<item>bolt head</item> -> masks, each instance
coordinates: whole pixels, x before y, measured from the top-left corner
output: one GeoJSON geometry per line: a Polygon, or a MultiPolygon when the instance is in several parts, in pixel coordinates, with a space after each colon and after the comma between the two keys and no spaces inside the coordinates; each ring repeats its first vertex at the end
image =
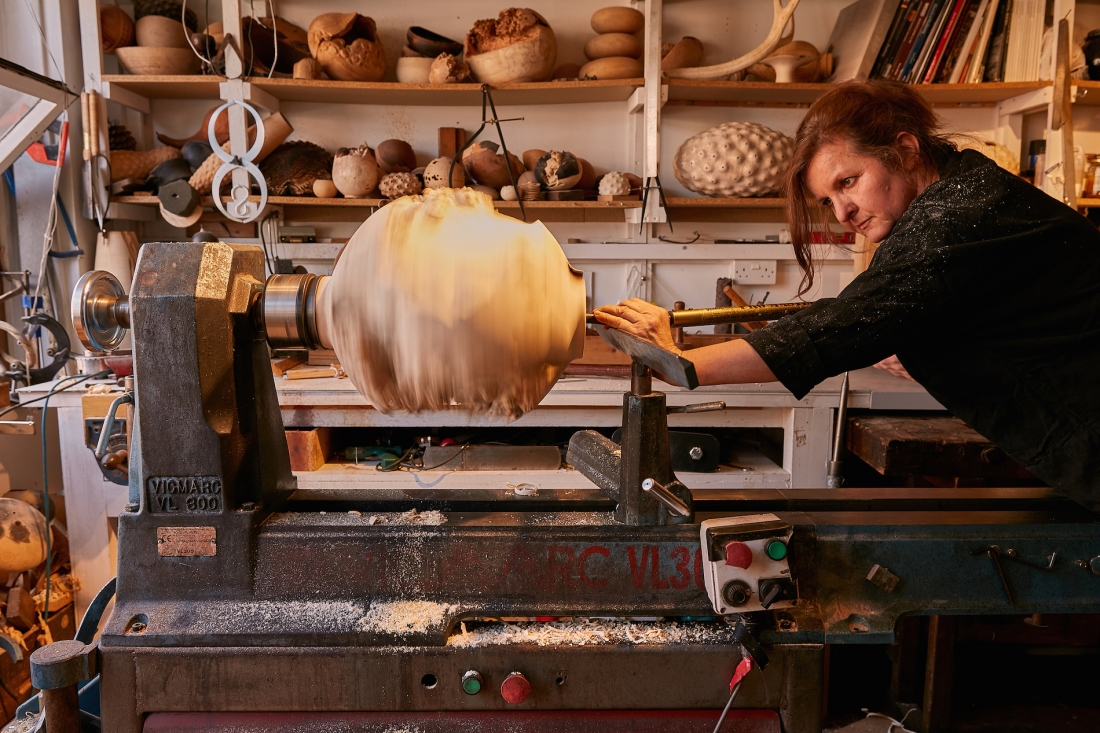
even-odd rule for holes
{"type": "Polygon", "coordinates": [[[1091,559],[1089,565],[1091,572],[1095,575],[1100,576],[1100,555],[1091,559]]]}
{"type": "Polygon", "coordinates": [[[692,446],[689,451],[689,457],[693,460],[697,461],[703,459],[703,450],[697,446],[692,446]]]}
{"type": "Polygon", "coordinates": [[[125,511],[129,513],[135,513],[139,511],[140,506],[136,503],[130,503],[125,505],[125,511]]]}

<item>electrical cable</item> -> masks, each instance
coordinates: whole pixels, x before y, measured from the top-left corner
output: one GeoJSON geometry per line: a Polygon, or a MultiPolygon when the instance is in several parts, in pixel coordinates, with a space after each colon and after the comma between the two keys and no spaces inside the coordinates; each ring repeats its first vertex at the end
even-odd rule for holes
{"type": "Polygon", "coordinates": [[[44,397],[45,401],[42,408],[42,418],[40,422],[43,482],[43,512],[46,524],[46,561],[45,574],[46,580],[43,619],[48,621],[51,590],[52,546],[49,517],[50,506],[48,477],[47,428],[48,408],[49,398],[57,392],[64,391],[90,379],[110,373],[109,370],[103,370],[95,374],[75,378],[69,377],[61,380],[51,388],[44,397]],[[61,387],[61,383],[68,379],[76,379],[71,384],[61,387]]]}
{"type": "Polygon", "coordinates": [[[278,62],[278,35],[276,14],[274,8],[273,0],[268,0],[269,10],[272,25],[274,54],[274,58],[267,75],[269,79],[272,77],[278,62]]]}
{"type": "MultiPolygon", "coordinates": [[[[111,373],[110,370],[103,370],[91,375],[83,375],[79,377],[66,377],[58,382],[68,379],[77,379],[80,380],[57,391],[65,391],[85,381],[104,376],[111,373]]],[[[22,407],[28,406],[37,402],[48,399],[49,393],[11,406],[1,411],[0,412],[0,418],[22,407]]]]}
{"type": "Polygon", "coordinates": [[[32,7],[29,0],[23,0],[26,6],[39,31],[41,39],[49,57],[53,64],[55,71],[57,72],[59,81],[63,80],[64,76],[53,54],[49,43],[47,39],[42,25],[38,17],[32,7]]]}

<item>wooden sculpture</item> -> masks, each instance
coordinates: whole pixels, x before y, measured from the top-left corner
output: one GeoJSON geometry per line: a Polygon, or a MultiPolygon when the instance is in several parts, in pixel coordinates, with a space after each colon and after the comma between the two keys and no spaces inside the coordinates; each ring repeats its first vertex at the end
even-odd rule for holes
{"type": "Polygon", "coordinates": [[[468,189],[427,189],[422,196],[401,197],[372,215],[355,233],[339,259],[332,276],[318,296],[320,329],[356,388],[381,412],[459,409],[513,420],[535,408],[571,361],[582,354],[585,329],[585,287],[582,274],[571,268],[557,242],[541,222],[530,224],[496,213],[488,196],[468,189]]]}

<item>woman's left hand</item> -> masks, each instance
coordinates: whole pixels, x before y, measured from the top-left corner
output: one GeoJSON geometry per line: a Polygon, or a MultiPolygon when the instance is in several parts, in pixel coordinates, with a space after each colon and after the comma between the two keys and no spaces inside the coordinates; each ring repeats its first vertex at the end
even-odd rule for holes
{"type": "Polygon", "coordinates": [[[668,311],[641,299],[632,298],[617,305],[602,306],[594,310],[595,318],[603,324],[645,340],[674,353],[678,354],[682,352],[675,344],[672,337],[668,311]]]}

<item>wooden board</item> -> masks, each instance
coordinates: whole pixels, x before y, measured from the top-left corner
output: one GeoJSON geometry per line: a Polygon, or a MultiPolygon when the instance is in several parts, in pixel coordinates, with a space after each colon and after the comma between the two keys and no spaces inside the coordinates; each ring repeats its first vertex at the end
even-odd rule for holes
{"type": "Polygon", "coordinates": [[[324,465],[331,452],[331,428],[315,428],[308,430],[285,430],[290,457],[291,469],[295,471],[315,471],[324,465]]]}
{"type": "Polygon", "coordinates": [[[951,416],[915,417],[908,416],[873,415],[848,418],[847,448],[884,476],[920,476],[1022,479],[1034,478],[1026,469],[958,418],[951,416]]]}

